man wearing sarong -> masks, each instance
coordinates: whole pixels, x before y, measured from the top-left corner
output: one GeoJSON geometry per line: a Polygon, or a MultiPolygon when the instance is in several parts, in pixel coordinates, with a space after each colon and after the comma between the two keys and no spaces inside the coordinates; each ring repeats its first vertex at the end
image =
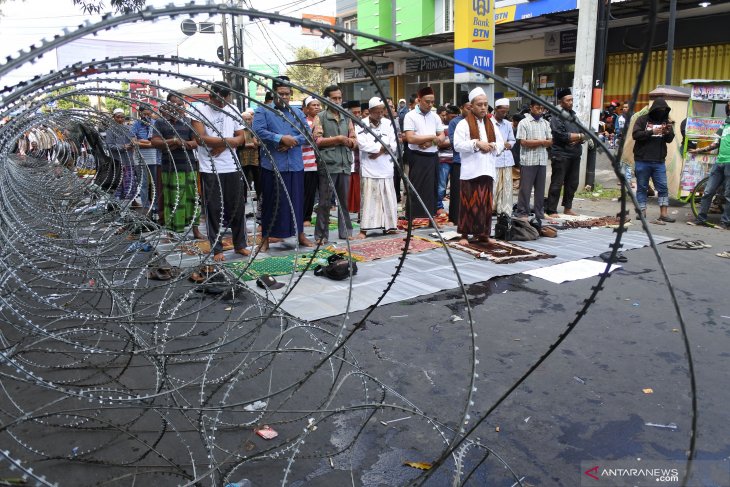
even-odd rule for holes
{"type": "Polygon", "coordinates": [[[361,183],[362,187],[361,198],[361,229],[360,236],[364,238],[369,230],[378,230],[382,229],[385,234],[397,233],[397,199],[394,185],[392,181],[394,174],[394,164],[390,154],[395,154],[397,149],[396,133],[389,119],[384,118],[385,110],[384,102],[379,97],[372,97],[368,104],[369,115],[363,122],[380,140],[366,130],[359,127],[357,137],[360,154],[361,183]]]}
{"type": "Polygon", "coordinates": [[[410,192],[406,208],[406,215],[408,219],[419,218],[426,218],[435,215],[437,206],[439,163],[438,154],[438,146],[445,142],[446,138],[441,128],[441,121],[437,114],[431,110],[435,102],[434,90],[430,87],[423,87],[418,92],[418,103],[415,109],[405,114],[403,129],[405,138],[410,149],[409,162],[410,169],[409,178],[417,194],[423,202],[423,206],[417,199],[415,195],[410,192]]]}
{"type": "Polygon", "coordinates": [[[198,147],[191,125],[191,121],[184,116],[184,100],[173,94],[168,94],[166,103],[161,110],[163,118],[156,120],[154,125],[155,131],[151,139],[152,148],[160,150],[162,163],[161,173],[163,204],[163,217],[166,228],[172,232],[182,233],[187,225],[191,225],[193,234],[196,239],[204,238],[198,228],[200,214],[198,209],[197,182],[198,165],[193,151],[198,147]]]}
{"type": "Polygon", "coordinates": [[[210,86],[210,102],[197,108],[196,119],[191,122],[199,145],[198,152],[207,236],[216,262],[224,261],[222,238],[224,230],[222,223],[227,221],[231,228],[234,251],[238,254],[246,256],[251,254],[247,247],[245,221],[245,185],[239,162],[235,153],[237,148],[245,144],[245,138],[241,115],[237,108],[230,103],[231,87],[225,82],[217,81],[210,86]]]}
{"type": "Polygon", "coordinates": [[[288,85],[289,77],[281,76],[274,80],[274,110],[262,106],[254,117],[253,130],[263,142],[260,164],[261,172],[260,177],[262,197],[262,241],[260,249],[263,253],[269,250],[269,238],[286,238],[297,235],[299,244],[305,247],[313,246],[312,242],[306,237],[303,231],[304,183],[304,167],[301,147],[307,142],[303,134],[309,128],[304,114],[299,110],[289,106],[292,90],[288,85]]]}
{"type": "Polygon", "coordinates": [[[487,118],[488,108],[487,95],[481,87],[477,87],[468,94],[471,108],[465,119],[457,124],[454,136],[454,148],[461,154],[461,185],[460,200],[461,206],[457,230],[461,235],[460,245],[469,245],[468,235],[473,235],[475,240],[482,243],[488,243],[491,230],[493,195],[493,181],[496,174],[496,158],[504,149],[504,142],[501,134],[491,118],[487,118]]]}
{"type": "Polygon", "coordinates": [[[514,165],[513,155],[511,149],[515,142],[514,132],[511,121],[507,117],[509,110],[509,99],[503,98],[495,101],[495,109],[493,115],[493,120],[503,139],[505,149],[496,159],[496,174],[494,196],[494,208],[496,214],[504,214],[511,216],[513,209],[513,190],[512,169],[514,165]]]}

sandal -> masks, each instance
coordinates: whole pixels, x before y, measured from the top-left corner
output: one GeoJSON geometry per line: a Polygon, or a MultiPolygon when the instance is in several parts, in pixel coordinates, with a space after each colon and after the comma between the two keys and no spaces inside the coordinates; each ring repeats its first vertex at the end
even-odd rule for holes
{"type": "Polygon", "coordinates": [[[717,253],[716,256],[723,258],[725,258],[730,259],[730,251],[722,251],[724,252],[717,253]]]}
{"type": "Polygon", "coordinates": [[[683,250],[696,250],[700,249],[705,248],[704,245],[698,245],[694,242],[682,241],[677,242],[668,245],[667,248],[683,250]]]}
{"type": "Polygon", "coordinates": [[[656,219],[650,222],[650,223],[658,225],[665,225],[667,224],[663,221],[659,219],[656,219]]]}
{"type": "Polygon", "coordinates": [[[687,242],[698,247],[703,248],[711,248],[712,246],[708,244],[707,245],[704,241],[698,240],[696,241],[691,241],[687,242]]]}

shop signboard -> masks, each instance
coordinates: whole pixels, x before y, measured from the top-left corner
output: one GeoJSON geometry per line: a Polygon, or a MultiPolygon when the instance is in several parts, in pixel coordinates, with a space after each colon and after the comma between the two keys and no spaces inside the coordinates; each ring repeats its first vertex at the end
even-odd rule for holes
{"type": "Polygon", "coordinates": [[[700,118],[691,117],[687,118],[686,131],[687,136],[703,138],[714,138],[717,132],[724,124],[724,119],[720,118],[700,118]]]}
{"type": "MultiPolygon", "coordinates": [[[[368,78],[368,75],[364,67],[344,68],[344,81],[368,78]]],[[[394,65],[393,61],[374,65],[375,69],[372,69],[377,77],[391,76],[395,74],[394,65]]]]}
{"type": "MultiPolygon", "coordinates": [[[[253,81],[249,81],[249,88],[248,92],[250,97],[258,101],[263,101],[265,97],[265,92],[271,85],[271,81],[263,77],[255,77],[266,86],[262,86],[253,81]]],[[[279,65],[259,64],[250,64],[247,69],[251,71],[257,72],[271,77],[279,75],[279,65]]]]}
{"type": "Polygon", "coordinates": [[[544,49],[545,56],[552,56],[564,54],[575,53],[577,44],[577,30],[566,30],[564,31],[559,31],[549,32],[545,34],[544,49]]]}
{"type": "MultiPolygon", "coordinates": [[[[494,41],[495,27],[494,22],[495,4],[494,0],[463,0],[455,2],[454,23],[454,59],[489,72],[494,72],[494,41]]],[[[484,76],[478,73],[473,72],[462,66],[454,65],[454,81],[458,83],[485,82],[484,76]]]]}
{"type": "Polygon", "coordinates": [[[578,8],[578,0],[534,0],[529,2],[497,8],[495,15],[495,24],[507,23],[557,12],[574,10],[578,8]]]}
{"type": "MultiPolygon", "coordinates": [[[[334,26],[336,23],[336,17],[314,14],[302,13],[302,20],[306,20],[323,24],[324,25],[334,26]]],[[[305,35],[322,36],[321,31],[302,26],[301,29],[301,34],[305,35]]]]}
{"type": "Polygon", "coordinates": [[[691,98],[694,100],[703,100],[722,101],[730,99],[730,84],[711,84],[694,84],[692,87],[691,98]]]}
{"type": "Polygon", "coordinates": [[[454,68],[453,62],[428,56],[419,57],[406,59],[405,74],[437,71],[446,70],[450,70],[454,68]]]}

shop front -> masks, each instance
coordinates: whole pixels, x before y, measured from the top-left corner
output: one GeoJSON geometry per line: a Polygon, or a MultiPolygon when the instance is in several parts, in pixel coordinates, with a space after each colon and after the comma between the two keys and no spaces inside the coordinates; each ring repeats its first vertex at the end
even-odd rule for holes
{"type": "Polygon", "coordinates": [[[343,93],[343,100],[347,101],[354,100],[364,103],[374,96],[381,96],[381,92],[378,91],[378,86],[386,96],[391,96],[391,83],[390,79],[395,75],[395,62],[387,62],[385,63],[371,63],[370,67],[374,69],[378,85],[376,86],[370,78],[368,78],[365,68],[360,66],[343,68],[341,85],[343,93]]]}

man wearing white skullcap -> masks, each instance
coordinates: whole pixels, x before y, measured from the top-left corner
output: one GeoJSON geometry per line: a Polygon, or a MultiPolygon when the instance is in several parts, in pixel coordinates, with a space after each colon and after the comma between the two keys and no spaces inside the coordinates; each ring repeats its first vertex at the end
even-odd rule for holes
{"type": "MultiPolygon", "coordinates": [[[[313,147],[307,143],[302,146],[302,152],[304,167],[304,201],[303,224],[306,227],[311,226],[311,222],[317,190],[319,183],[319,178],[317,170],[317,164],[316,155],[313,147]]],[[[313,127],[315,119],[321,110],[321,104],[315,97],[309,96],[304,100],[302,110],[306,117],[307,122],[311,131],[313,127]]]]}
{"type": "Polygon", "coordinates": [[[505,149],[496,159],[496,173],[494,197],[494,207],[497,214],[503,213],[510,217],[513,207],[513,193],[512,170],[514,163],[513,155],[511,149],[515,142],[514,134],[511,122],[507,117],[510,106],[509,99],[505,98],[500,98],[495,103],[495,109],[493,113],[493,119],[497,128],[503,137],[505,149]]]}
{"type": "Polygon", "coordinates": [[[361,218],[360,223],[361,231],[359,237],[364,238],[369,230],[382,230],[385,234],[397,233],[397,201],[395,187],[393,183],[394,171],[394,162],[391,156],[397,149],[396,133],[389,119],[385,117],[385,105],[379,97],[373,97],[368,102],[369,116],[362,121],[369,131],[361,127],[357,128],[357,137],[360,154],[361,186],[361,218]]]}
{"type": "Polygon", "coordinates": [[[471,108],[465,119],[457,124],[453,138],[455,150],[461,154],[460,191],[460,209],[457,230],[461,235],[460,245],[469,245],[468,235],[473,235],[478,245],[484,245],[490,241],[493,195],[493,181],[496,174],[496,157],[505,149],[501,133],[496,127],[492,118],[487,116],[488,110],[487,96],[482,88],[478,87],[469,92],[471,108]]]}

